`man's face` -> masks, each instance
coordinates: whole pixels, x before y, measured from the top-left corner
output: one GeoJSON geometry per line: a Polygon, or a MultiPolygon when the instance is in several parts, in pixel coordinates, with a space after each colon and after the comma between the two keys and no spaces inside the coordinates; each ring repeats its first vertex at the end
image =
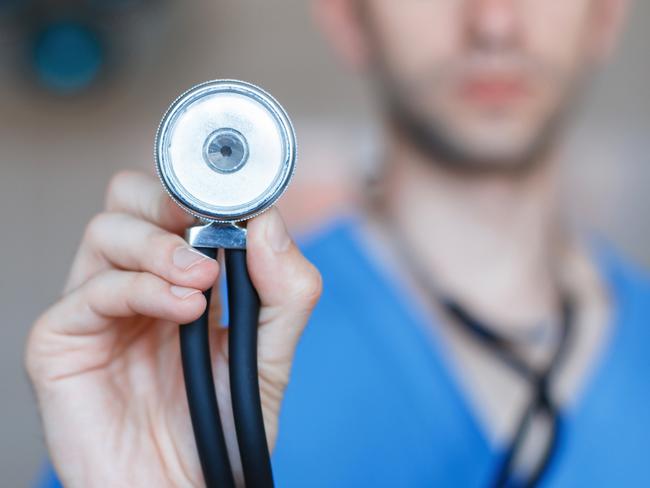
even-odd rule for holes
{"type": "Polygon", "coordinates": [[[605,44],[604,33],[614,0],[347,0],[357,2],[359,38],[363,40],[365,60],[378,81],[398,126],[429,144],[439,159],[445,157],[453,163],[485,169],[519,167],[534,158],[538,151],[545,148],[577,88],[605,44]]]}

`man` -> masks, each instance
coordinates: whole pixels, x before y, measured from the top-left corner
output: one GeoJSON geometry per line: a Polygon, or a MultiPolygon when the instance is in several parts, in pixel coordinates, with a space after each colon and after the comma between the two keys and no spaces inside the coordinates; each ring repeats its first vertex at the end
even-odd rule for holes
{"type": "MultiPolygon", "coordinates": [[[[298,346],[277,430],[280,397],[288,378],[294,347],[320,292],[320,278],[287,236],[275,209],[250,222],[249,266],[263,303],[260,330],[260,354],[266,421],[273,453],[277,486],[500,486],[546,484],[550,486],[647,486],[650,480],[646,457],[650,441],[650,379],[646,348],[650,338],[650,287],[646,279],[607,248],[577,234],[565,224],[558,196],[558,155],[562,125],[579,90],[614,45],[625,0],[317,0],[316,14],[333,45],[348,64],[369,74],[380,96],[386,123],[385,167],[366,209],[334,220],[303,242],[302,249],[323,275],[323,293],[298,346]]],[[[146,177],[128,174],[117,177],[109,191],[107,213],[94,220],[80,249],[64,298],[37,322],[29,342],[27,364],[37,391],[54,468],[66,485],[200,485],[200,474],[179,376],[175,329],[162,318],[183,322],[199,314],[205,305],[199,291],[216,278],[219,266],[185,251],[176,234],[190,223],[146,177]]],[[[221,405],[227,410],[223,359],[215,365],[221,405]]],[[[225,426],[233,459],[232,427],[225,426]]]]}

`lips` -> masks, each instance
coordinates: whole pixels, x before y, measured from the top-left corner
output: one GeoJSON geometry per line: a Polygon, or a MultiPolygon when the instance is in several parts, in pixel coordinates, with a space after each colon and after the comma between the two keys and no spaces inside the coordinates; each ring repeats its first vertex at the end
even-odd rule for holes
{"type": "Polygon", "coordinates": [[[488,76],[469,79],[463,82],[460,89],[460,94],[462,98],[472,103],[476,103],[481,105],[498,106],[514,103],[528,95],[530,91],[528,84],[521,77],[510,77],[488,76]]]}

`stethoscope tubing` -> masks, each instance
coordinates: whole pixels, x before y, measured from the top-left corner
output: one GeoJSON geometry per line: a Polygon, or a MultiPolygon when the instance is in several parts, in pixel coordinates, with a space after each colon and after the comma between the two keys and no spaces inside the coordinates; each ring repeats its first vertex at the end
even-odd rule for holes
{"type": "MultiPolygon", "coordinates": [[[[225,249],[225,257],[229,312],[229,324],[228,355],[230,387],[234,421],[245,483],[248,488],[265,488],[274,486],[262,410],[258,376],[257,349],[257,334],[260,304],[258,295],[251,282],[246,263],[246,251],[241,249],[225,249]]],[[[209,303],[211,290],[207,290],[205,294],[208,304],[202,316],[192,323],[180,326],[181,357],[191,419],[203,475],[208,488],[229,488],[235,486],[218,408],[210,353],[209,328],[209,303]]],[[[194,248],[210,257],[216,258],[217,249],[194,248]]]]}
{"type": "MultiPolygon", "coordinates": [[[[209,333],[209,316],[211,289],[204,292],[207,302],[207,308],[200,317],[192,323],[181,325],[179,329],[182,367],[188,403],[197,449],[206,486],[233,488],[234,482],[221,422],[215,388],[210,350],[209,333]]],[[[217,254],[217,249],[203,248],[194,248],[198,251],[214,259],[217,254]]]]}
{"type": "Polygon", "coordinates": [[[246,251],[241,249],[226,249],[225,254],[226,274],[229,310],[229,363],[230,385],[234,420],[245,481],[247,488],[265,488],[273,486],[273,481],[270,457],[265,430],[259,385],[257,344],[260,301],[257,293],[250,280],[246,262],[246,251]]]}

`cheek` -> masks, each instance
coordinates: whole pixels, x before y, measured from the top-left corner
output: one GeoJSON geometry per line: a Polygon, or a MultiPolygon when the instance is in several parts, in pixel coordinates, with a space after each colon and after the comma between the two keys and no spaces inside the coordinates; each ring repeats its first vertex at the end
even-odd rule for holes
{"type": "Polygon", "coordinates": [[[522,30],[525,40],[526,48],[532,56],[565,73],[577,67],[586,53],[587,37],[589,33],[589,19],[591,14],[592,0],[524,0],[521,5],[521,14],[522,30]]]}
{"type": "Polygon", "coordinates": [[[423,68],[431,66],[432,62],[452,58],[459,48],[463,26],[463,2],[456,0],[374,0],[369,3],[369,13],[373,27],[377,34],[376,41],[381,43],[379,47],[383,58],[393,72],[399,72],[406,79],[413,75],[417,75],[423,68]]]}

